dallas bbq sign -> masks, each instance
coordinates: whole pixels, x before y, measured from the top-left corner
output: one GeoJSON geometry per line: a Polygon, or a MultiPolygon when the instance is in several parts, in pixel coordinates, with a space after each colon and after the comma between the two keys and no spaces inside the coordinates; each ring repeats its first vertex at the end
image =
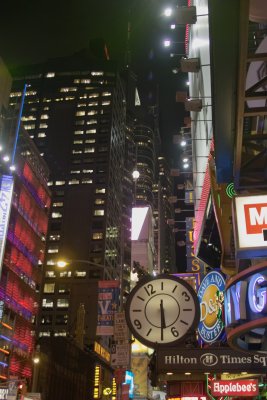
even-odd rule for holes
{"type": "Polygon", "coordinates": [[[238,258],[264,257],[267,256],[267,195],[251,195],[249,196],[236,196],[233,200],[233,210],[236,254],[238,258]]]}

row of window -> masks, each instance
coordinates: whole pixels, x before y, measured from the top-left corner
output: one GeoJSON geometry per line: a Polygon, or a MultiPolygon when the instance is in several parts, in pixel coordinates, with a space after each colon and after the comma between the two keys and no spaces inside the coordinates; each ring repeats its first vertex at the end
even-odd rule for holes
{"type": "MultiPolygon", "coordinates": [[[[104,209],[95,209],[93,215],[96,216],[104,216],[105,214],[104,209]]],[[[60,212],[52,212],[51,216],[53,220],[54,219],[62,218],[63,214],[60,212]]]]}
{"type": "MultiPolygon", "coordinates": [[[[68,316],[67,314],[63,314],[61,315],[59,314],[55,316],[55,324],[58,325],[66,325],[68,322],[68,316]]],[[[53,315],[49,314],[44,316],[41,319],[41,324],[44,325],[51,325],[53,321],[53,315]]]]}
{"type": "Polygon", "coordinates": [[[49,330],[46,331],[42,331],[39,333],[39,337],[48,337],[52,336],[52,335],[56,337],[60,336],[65,337],[67,336],[67,332],[64,330],[54,331],[53,335],[49,330]]]}
{"type": "Polygon", "coordinates": [[[55,303],[55,306],[58,308],[65,308],[65,309],[69,307],[69,299],[65,298],[60,298],[56,300],[55,301],[48,298],[43,298],[42,301],[42,308],[53,308],[55,303]]]}

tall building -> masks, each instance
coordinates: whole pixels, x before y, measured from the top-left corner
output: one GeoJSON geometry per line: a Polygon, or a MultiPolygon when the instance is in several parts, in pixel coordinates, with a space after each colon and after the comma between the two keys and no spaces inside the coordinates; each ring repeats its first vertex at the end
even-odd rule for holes
{"type": "Polygon", "coordinates": [[[25,82],[29,85],[22,119],[25,127],[50,167],[51,172],[49,185],[52,192],[52,202],[49,231],[44,270],[44,281],[42,291],[42,309],[40,321],[40,336],[66,336],[75,333],[78,307],[81,303],[85,304],[85,336],[90,342],[95,336],[95,328],[97,307],[96,294],[97,279],[105,278],[120,279],[122,256],[121,252],[122,188],[124,165],[125,137],[125,99],[122,83],[115,66],[110,61],[98,60],[85,50],[70,57],[51,60],[46,63],[25,68],[16,73],[11,98],[11,106],[15,106],[25,82]],[[69,263],[64,270],[59,270],[57,264],[58,259],[63,259],[69,263]]]}

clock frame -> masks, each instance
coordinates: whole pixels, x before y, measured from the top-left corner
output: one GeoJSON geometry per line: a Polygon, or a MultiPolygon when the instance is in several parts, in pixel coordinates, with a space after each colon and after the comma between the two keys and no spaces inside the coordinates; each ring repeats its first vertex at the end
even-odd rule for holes
{"type": "Polygon", "coordinates": [[[200,317],[200,308],[197,295],[193,289],[186,281],[171,275],[162,274],[155,277],[147,276],[141,279],[132,290],[127,298],[125,312],[127,324],[134,337],[146,346],[154,348],[161,346],[172,346],[184,339],[187,334],[191,332],[197,327],[200,317]]]}

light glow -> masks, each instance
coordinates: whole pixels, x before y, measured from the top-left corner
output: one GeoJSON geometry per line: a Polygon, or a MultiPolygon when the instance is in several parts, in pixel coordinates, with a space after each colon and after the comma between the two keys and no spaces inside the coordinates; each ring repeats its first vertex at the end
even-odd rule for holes
{"type": "Polygon", "coordinates": [[[172,9],[169,7],[164,10],[164,14],[166,17],[170,17],[172,14],[172,9]]]}
{"type": "Polygon", "coordinates": [[[166,41],[165,39],[163,43],[164,47],[170,47],[171,45],[171,41],[168,39],[166,39],[166,41]]]}

